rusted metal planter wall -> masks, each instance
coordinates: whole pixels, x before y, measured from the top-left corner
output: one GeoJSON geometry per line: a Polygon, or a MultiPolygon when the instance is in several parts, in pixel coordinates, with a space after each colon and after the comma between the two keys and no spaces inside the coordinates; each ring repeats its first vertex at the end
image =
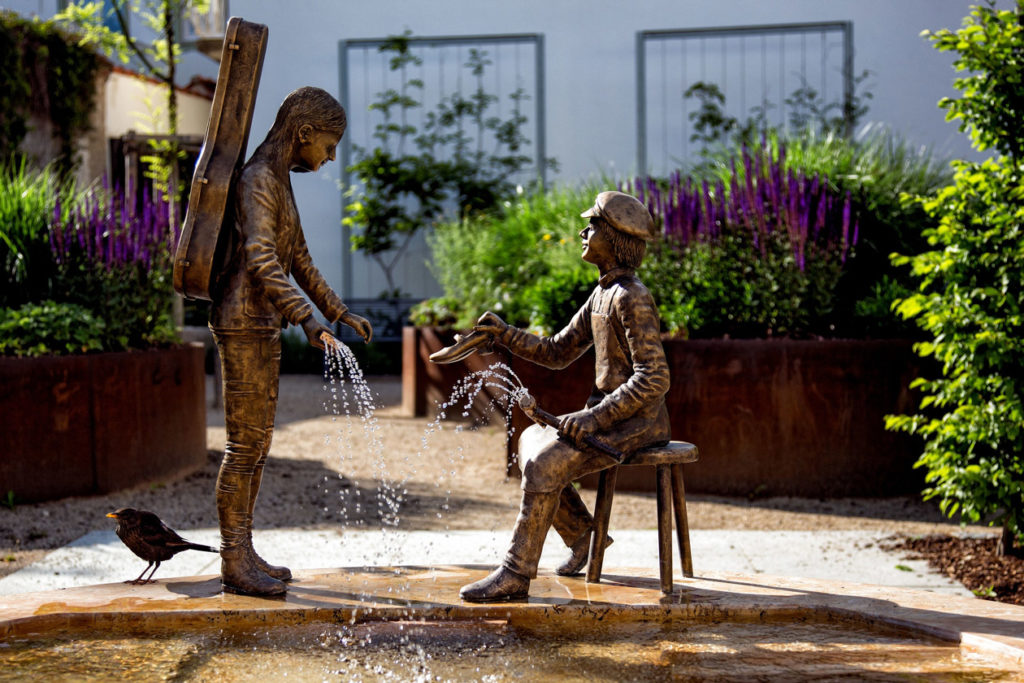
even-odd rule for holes
{"type": "Polygon", "coordinates": [[[675,437],[699,444],[701,461],[686,470],[686,483],[691,490],[736,495],[875,496],[920,492],[924,476],[912,467],[921,449],[916,439],[884,430],[885,414],[914,411],[917,400],[907,387],[919,373],[919,363],[909,342],[848,340],[799,341],[723,340],[719,341],[666,341],[665,346],[672,370],[672,386],[667,396],[675,437]]]}
{"type": "MultiPolygon", "coordinates": [[[[675,438],[698,444],[701,461],[686,468],[687,491],[728,495],[788,495],[818,497],[895,495],[920,492],[924,476],[912,467],[921,449],[916,439],[884,430],[884,414],[913,411],[917,402],[907,386],[919,372],[919,362],[907,341],[826,340],[822,341],[764,340],[664,340],[673,383],[667,398],[675,438]]],[[[498,360],[508,362],[543,407],[554,413],[570,412],[584,405],[594,378],[593,357],[589,353],[564,371],[551,371],[502,355],[469,358],[475,365],[430,366],[427,356],[451,341],[431,331],[407,329],[403,372],[410,379],[402,389],[408,413],[426,404],[416,393],[446,398],[453,382],[468,372],[498,360]]],[[[642,467],[620,470],[619,489],[654,490],[653,473],[642,467]]],[[[530,422],[516,409],[511,426],[508,455],[515,453],[519,434],[530,422]]],[[[583,485],[593,486],[597,478],[591,477],[583,485]]]]}
{"type": "Polygon", "coordinates": [[[0,439],[0,495],[12,490],[17,502],[50,500],[68,496],[108,493],[149,481],[159,480],[202,466],[206,460],[204,353],[199,344],[150,351],[39,358],[0,358],[0,412],[4,424],[0,439]]]}

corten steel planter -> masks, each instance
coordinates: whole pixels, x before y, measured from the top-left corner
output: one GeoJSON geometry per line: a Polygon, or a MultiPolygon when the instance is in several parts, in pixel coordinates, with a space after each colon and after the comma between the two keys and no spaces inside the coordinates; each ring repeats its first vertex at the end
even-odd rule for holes
{"type": "Polygon", "coordinates": [[[12,490],[17,502],[34,502],[70,496],[108,493],[146,482],[165,479],[202,466],[206,461],[206,433],[204,351],[199,344],[166,349],[132,352],[32,358],[0,358],[0,409],[4,426],[0,441],[0,496],[12,490]]]}
{"type": "MultiPolygon", "coordinates": [[[[675,438],[697,444],[701,461],[686,467],[686,488],[691,492],[752,496],[788,495],[813,497],[884,496],[920,492],[924,474],[913,467],[922,447],[916,438],[884,430],[884,414],[915,411],[918,399],[908,387],[921,368],[908,340],[663,340],[673,383],[666,398],[675,438]]],[[[425,385],[432,396],[448,395],[450,384],[477,366],[486,367],[496,359],[506,360],[542,406],[554,413],[567,413],[584,405],[595,377],[591,352],[562,371],[554,371],[499,354],[482,358],[473,356],[458,365],[429,367],[428,355],[451,342],[450,336],[440,338],[434,330],[407,329],[403,374],[419,373],[421,391],[425,385]],[[415,339],[419,348],[409,348],[408,340],[415,339]]],[[[617,489],[654,491],[654,477],[646,468],[622,468],[617,489]]],[[[507,455],[511,466],[521,431],[532,423],[516,409],[513,414],[507,455]]],[[[417,401],[406,383],[402,397],[411,411],[417,401]]],[[[584,486],[596,487],[596,475],[584,479],[584,486]]]]}

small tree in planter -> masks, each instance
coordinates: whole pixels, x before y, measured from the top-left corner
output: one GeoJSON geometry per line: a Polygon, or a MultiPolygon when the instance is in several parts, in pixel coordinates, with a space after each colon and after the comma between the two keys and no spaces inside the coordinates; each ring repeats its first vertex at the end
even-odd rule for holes
{"type": "Polygon", "coordinates": [[[915,255],[893,257],[898,264],[909,264],[920,285],[918,292],[897,303],[900,314],[915,319],[933,338],[916,346],[920,355],[934,358],[943,365],[943,378],[916,382],[924,394],[918,415],[889,417],[888,427],[924,436],[926,442],[917,466],[927,469],[925,497],[938,497],[943,510],[973,523],[984,519],[1003,528],[1000,552],[1019,554],[1012,542],[1024,543],[1024,385],[1020,380],[1024,359],[1024,217],[1024,135],[1019,124],[1024,114],[1024,25],[1024,0],[1018,0],[1015,11],[997,11],[992,5],[975,7],[958,32],[944,30],[928,35],[938,50],[958,52],[955,66],[966,74],[954,82],[962,96],[939,102],[971,137],[976,150],[994,149],[997,155],[981,163],[955,162],[954,182],[934,196],[917,199],[936,224],[926,232],[932,250],[915,255]]]}
{"type": "MultiPolygon", "coordinates": [[[[509,94],[512,112],[507,119],[498,118],[490,109],[500,99],[483,88],[483,73],[491,63],[484,50],[471,49],[465,67],[477,85],[467,97],[458,92],[445,95],[435,111],[428,112],[421,131],[408,120],[422,105],[415,93],[423,88],[422,80],[406,77],[407,68],[419,65],[422,60],[410,51],[411,33],[391,37],[379,50],[391,53],[390,69],[402,75],[401,89],[381,91],[369,109],[380,111],[384,117],[373,133],[379,144],[372,151],[355,145],[357,160],[349,168],[359,185],[349,190],[352,199],[345,208],[350,213],[343,221],[358,229],[351,239],[352,249],[362,251],[375,260],[384,272],[388,288],[384,296],[400,296],[392,273],[404,251],[416,233],[449,215],[465,218],[474,213],[489,211],[515,193],[515,185],[510,179],[531,166],[533,160],[522,152],[528,142],[522,130],[527,120],[520,107],[526,97],[521,89],[509,94]]],[[[555,167],[554,160],[544,160],[545,165],[555,167]]]]}

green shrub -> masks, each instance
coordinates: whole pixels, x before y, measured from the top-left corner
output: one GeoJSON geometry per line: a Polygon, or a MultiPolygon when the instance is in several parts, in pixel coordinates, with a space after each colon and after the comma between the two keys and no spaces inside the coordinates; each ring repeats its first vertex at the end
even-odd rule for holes
{"type": "Polygon", "coordinates": [[[60,182],[56,173],[50,168],[34,171],[23,161],[16,166],[0,168],[0,283],[0,307],[17,307],[27,302],[41,300],[49,296],[55,266],[51,252],[48,236],[49,225],[60,198],[66,207],[73,203],[74,191],[71,186],[60,182]]]}
{"type": "Polygon", "coordinates": [[[158,193],[152,197],[147,190],[140,199],[125,195],[117,188],[98,187],[82,197],[73,208],[65,210],[58,204],[54,212],[61,217],[50,228],[51,253],[56,264],[53,280],[53,297],[88,307],[108,321],[108,335],[104,344],[106,350],[121,350],[157,346],[177,341],[177,332],[173,321],[172,246],[177,240],[177,230],[169,224],[169,206],[158,193]]]}
{"type": "MultiPolygon", "coordinates": [[[[699,337],[833,336],[835,288],[859,232],[849,196],[836,192],[825,177],[788,166],[784,143],[764,141],[754,147],[743,144],[728,162],[729,173],[712,182],[674,174],[665,182],[650,178],[638,179],[626,189],[646,203],[676,254],[659,250],[653,257],[678,258],[684,279],[673,281],[665,303],[684,307],[680,313],[663,306],[664,319],[682,327],[668,331],[699,337]]],[[[641,275],[659,297],[663,275],[641,275]]]]}
{"type": "Polygon", "coordinates": [[[0,308],[0,355],[29,356],[72,354],[103,350],[108,331],[105,322],[86,307],[66,302],[45,301],[40,303],[27,304],[15,309],[0,308]]]}
{"type": "Polygon", "coordinates": [[[575,311],[587,297],[580,294],[582,281],[591,283],[582,291],[589,292],[597,278],[597,270],[581,260],[578,233],[585,225],[579,214],[592,203],[596,192],[589,189],[558,188],[547,192],[518,196],[505,204],[500,213],[473,215],[461,221],[439,225],[428,239],[434,255],[432,269],[444,289],[447,302],[459,305],[452,310],[456,327],[469,328],[484,311],[493,310],[511,324],[550,333],[568,322],[568,318],[556,319],[559,314],[541,302],[559,302],[564,310],[575,311]]]}
{"type": "Polygon", "coordinates": [[[639,273],[658,304],[664,330],[675,335],[692,338],[757,338],[777,336],[806,336],[810,334],[827,334],[833,311],[834,290],[841,268],[838,258],[809,259],[803,268],[798,267],[789,239],[783,233],[768,236],[763,250],[754,244],[749,233],[735,229],[713,242],[697,241],[684,245],[668,238],[654,245],[639,273]]]}
{"type": "Polygon", "coordinates": [[[916,255],[894,257],[896,264],[909,264],[918,286],[916,293],[899,301],[898,310],[904,317],[915,319],[931,338],[916,347],[919,354],[941,362],[942,378],[916,381],[923,394],[919,415],[889,416],[887,427],[924,436],[924,449],[917,465],[926,469],[926,498],[937,497],[944,512],[971,522],[986,521],[1003,527],[1003,552],[1024,540],[1024,386],[1021,381],[1024,358],[1024,137],[1020,124],[1024,103],[1020,87],[1024,73],[1021,47],[1024,43],[1024,0],[1018,0],[1015,11],[996,11],[991,5],[975,7],[958,32],[944,30],[929,35],[938,50],[957,52],[955,66],[967,75],[954,81],[962,96],[945,99],[939,104],[970,133],[976,149],[995,149],[1000,155],[980,163],[956,162],[953,183],[932,196],[915,200],[932,219],[926,234],[930,249],[916,255]]]}
{"type": "MultiPolygon", "coordinates": [[[[67,343],[44,343],[53,322],[44,317],[20,315],[17,320],[38,322],[44,326],[39,333],[42,345],[10,339],[2,353],[22,355],[36,348],[41,353],[76,353],[99,350],[112,351],[150,347],[178,341],[172,315],[171,248],[176,236],[168,222],[168,205],[159,197],[125,198],[121,192],[98,186],[85,193],[76,193],[71,185],[60,183],[50,169],[34,172],[21,165],[0,175],[0,263],[3,267],[0,311],[35,311],[31,304],[68,305],[73,312],[83,308],[107,323],[101,327],[91,327],[86,342],[72,335],[67,343]]],[[[17,339],[32,338],[22,329],[17,339]]]]}
{"type": "MultiPolygon", "coordinates": [[[[930,219],[920,205],[900,201],[904,194],[924,195],[932,193],[949,182],[952,173],[946,161],[936,159],[926,148],[913,148],[903,139],[884,128],[867,125],[853,140],[833,131],[821,132],[809,127],[799,135],[784,138],[772,132],[761,141],[765,151],[774,159],[782,159],[782,170],[827,180],[830,190],[839,196],[849,196],[851,212],[856,217],[858,237],[834,287],[831,319],[820,335],[849,337],[897,337],[918,336],[913,325],[902,320],[891,312],[892,301],[910,292],[913,285],[904,269],[895,268],[888,259],[891,252],[914,253],[926,247],[922,232],[930,219]]],[[[739,150],[716,153],[696,170],[697,176],[728,187],[736,174],[745,170],[737,161],[739,150]]]]}
{"type": "MultiPolygon", "coordinates": [[[[893,314],[890,303],[911,291],[910,275],[888,263],[889,252],[923,245],[922,229],[929,221],[924,209],[899,202],[901,193],[932,192],[951,175],[924,150],[914,150],[884,130],[869,130],[856,140],[811,130],[787,141],[769,134],[754,146],[741,146],[711,158],[689,178],[643,179],[625,189],[647,202],[666,237],[650,245],[640,276],[657,301],[664,331],[687,337],[919,337],[916,327],[893,314]]],[[[425,302],[413,318],[417,324],[451,324],[466,329],[485,310],[494,310],[514,324],[550,333],[566,323],[593,287],[597,271],[581,261],[575,234],[584,226],[578,215],[606,185],[520,196],[498,215],[480,216],[438,227],[430,242],[434,252],[434,272],[445,291],[445,299],[425,302]]]]}
{"type": "Polygon", "coordinates": [[[438,297],[424,300],[416,304],[410,309],[409,318],[412,325],[445,328],[451,328],[455,326],[462,308],[461,302],[451,297],[438,297]]]}

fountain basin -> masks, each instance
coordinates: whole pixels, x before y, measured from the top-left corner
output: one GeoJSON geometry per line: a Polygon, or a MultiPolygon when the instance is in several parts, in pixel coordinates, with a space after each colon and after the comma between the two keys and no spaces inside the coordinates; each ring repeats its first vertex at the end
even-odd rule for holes
{"type": "Polygon", "coordinates": [[[928,671],[945,680],[1024,680],[1024,607],[968,598],[858,584],[716,573],[677,581],[672,595],[662,596],[656,576],[642,570],[615,570],[599,584],[545,574],[536,578],[527,601],[495,604],[466,604],[457,598],[459,586],[482,577],[490,568],[463,566],[406,566],[299,571],[284,599],[262,599],[221,593],[216,575],[162,580],[147,586],[112,584],[9,596],[0,610],[0,673],[60,660],[60,671],[77,671],[74,657],[98,657],[106,662],[113,647],[120,662],[133,656],[151,666],[166,660],[167,671],[181,675],[184,660],[195,676],[249,681],[269,674],[254,663],[272,655],[277,670],[321,680],[327,671],[351,676],[356,665],[364,678],[415,678],[422,666],[443,678],[515,677],[513,669],[530,665],[533,679],[607,678],[750,680],[759,676],[805,678],[848,674],[883,681],[928,671]],[[93,655],[81,654],[80,641],[90,639],[93,655]],[[408,667],[396,673],[387,668],[409,658],[408,667]]]}

